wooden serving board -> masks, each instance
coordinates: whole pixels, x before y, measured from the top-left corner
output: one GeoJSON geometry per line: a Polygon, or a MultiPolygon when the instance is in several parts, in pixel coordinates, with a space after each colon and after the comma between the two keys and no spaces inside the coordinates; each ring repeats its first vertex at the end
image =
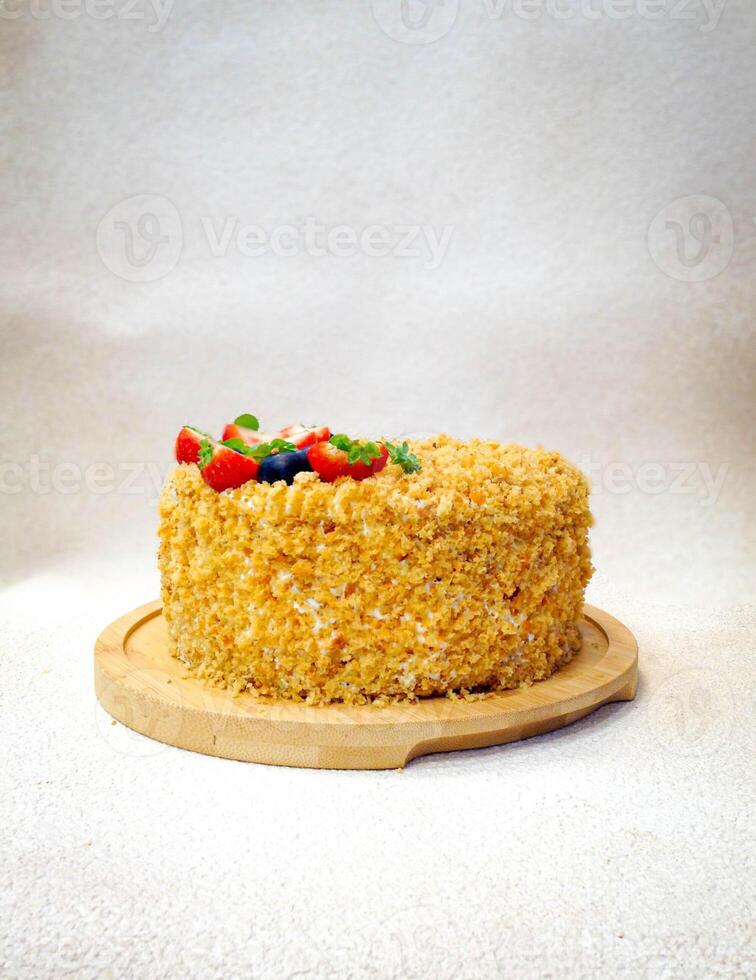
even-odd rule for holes
{"type": "Polygon", "coordinates": [[[594,607],[585,606],[581,629],[584,645],[572,662],[546,681],[474,701],[453,701],[439,696],[416,703],[352,707],[341,705],[315,707],[294,703],[262,703],[246,693],[235,697],[223,689],[213,688],[188,675],[187,669],[169,653],[167,633],[160,602],[151,602],[119,618],[102,632],[95,645],[95,686],[100,703],[117,720],[140,733],[178,747],[215,756],[269,764],[315,768],[350,769],[400,768],[417,755],[494,745],[538,735],[565,726],[609,702],[633,700],[637,684],[637,644],[631,632],[613,617],[594,607]]]}

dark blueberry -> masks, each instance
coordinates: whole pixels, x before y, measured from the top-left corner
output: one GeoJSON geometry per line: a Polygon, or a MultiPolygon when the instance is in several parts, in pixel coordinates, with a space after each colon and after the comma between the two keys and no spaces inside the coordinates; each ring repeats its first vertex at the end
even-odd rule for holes
{"type": "Polygon", "coordinates": [[[283,479],[288,485],[292,483],[295,475],[300,472],[310,472],[312,468],[307,457],[307,448],[295,452],[283,453],[266,457],[260,464],[257,478],[259,482],[274,483],[283,479]]]}

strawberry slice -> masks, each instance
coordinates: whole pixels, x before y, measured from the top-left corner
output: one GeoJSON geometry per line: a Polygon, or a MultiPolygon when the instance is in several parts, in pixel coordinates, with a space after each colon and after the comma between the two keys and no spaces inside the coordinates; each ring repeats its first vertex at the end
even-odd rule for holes
{"type": "Polygon", "coordinates": [[[223,434],[223,440],[238,439],[250,446],[272,441],[273,435],[259,431],[259,420],[250,413],[243,413],[235,418],[233,423],[226,425],[223,434]]]}
{"type": "Polygon", "coordinates": [[[328,426],[310,427],[299,424],[288,426],[278,432],[262,432],[250,429],[235,422],[227,425],[223,432],[223,441],[236,438],[240,439],[247,445],[252,446],[264,443],[270,443],[275,439],[282,439],[291,443],[298,449],[305,448],[318,442],[328,440],[331,434],[328,426]]]}
{"type": "Polygon", "coordinates": [[[261,432],[247,428],[236,423],[230,423],[225,426],[222,437],[224,441],[230,439],[236,438],[240,439],[247,445],[251,446],[271,441],[275,438],[275,434],[261,432]]]}
{"type": "Polygon", "coordinates": [[[182,463],[198,463],[200,454],[200,446],[202,439],[206,437],[202,432],[192,427],[185,426],[180,430],[175,443],[175,454],[177,462],[182,463]]]}
{"type": "Polygon", "coordinates": [[[340,447],[331,441],[314,443],[308,450],[308,460],[313,469],[324,482],[333,482],[338,478],[346,476],[358,480],[362,480],[378,472],[384,468],[388,459],[388,452],[383,445],[378,444],[376,449],[379,453],[378,457],[371,458],[369,463],[362,459],[358,459],[350,463],[348,450],[340,447]]]}
{"type": "Polygon", "coordinates": [[[320,442],[327,442],[330,438],[331,432],[328,426],[310,427],[299,424],[294,424],[281,429],[277,436],[292,443],[299,449],[305,448],[320,442]]]}
{"type": "Polygon", "coordinates": [[[259,469],[259,464],[252,456],[248,456],[215,440],[206,437],[201,441],[199,465],[203,479],[210,487],[218,492],[228,489],[236,488],[251,480],[255,480],[259,469]]]}

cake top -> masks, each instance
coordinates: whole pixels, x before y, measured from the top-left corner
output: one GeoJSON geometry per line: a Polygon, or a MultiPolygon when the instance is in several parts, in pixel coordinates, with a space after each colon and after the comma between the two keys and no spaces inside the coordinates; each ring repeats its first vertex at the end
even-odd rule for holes
{"type": "Polygon", "coordinates": [[[175,443],[177,462],[197,464],[207,485],[218,492],[239,487],[248,482],[274,483],[281,481],[290,485],[298,473],[315,472],[320,480],[331,483],[343,478],[360,481],[377,474],[390,462],[406,473],[415,473],[421,469],[421,461],[410,449],[407,442],[395,444],[385,439],[377,441],[351,438],[345,434],[332,434],[328,426],[290,425],[276,432],[261,432],[258,419],[247,412],[226,425],[220,440],[194,427],[186,426],[181,429],[175,443]]]}
{"type": "Polygon", "coordinates": [[[430,518],[464,524],[476,511],[491,509],[515,523],[534,520],[542,524],[560,520],[564,510],[589,493],[586,477],[558,453],[476,438],[466,442],[443,434],[421,441],[410,440],[397,445],[388,440],[355,440],[332,434],[327,427],[292,426],[271,435],[241,424],[251,417],[242,416],[226,428],[220,441],[188,427],[181,430],[176,445],[177,460],[191,465],[179,467],[173,478],[177,491],[213,496],[218,492],[235,510],[240,506],[273,523],[292,518],[309,523],[331,520],[338,524],[366,518],[413,523],[430,518]],[[238,446],[240,438],[251,440],[238,446]]]}

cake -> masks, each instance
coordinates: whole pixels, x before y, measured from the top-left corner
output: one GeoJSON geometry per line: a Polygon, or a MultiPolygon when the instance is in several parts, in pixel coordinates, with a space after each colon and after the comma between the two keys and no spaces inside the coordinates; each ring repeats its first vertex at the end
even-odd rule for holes
{"type": "Polygon", "coordinates": [[[411,701],[431,696],[474,697],[543,680],[569,661],[580,646],[579,624],[585,587],[590,577],[588,483],[582,473],[557,453],[474,439],[466,442],[445,435],[399,446],[334,437],[327,428],[290,427],[270,437],[251,428],[227,426],[220,443],[196,430],[184,429],[176,442],[179,464],[167,480],[160,500],[159,561],[164,615],[173,652],[199,679],[258,697],[318,704],[411,701]]]}

